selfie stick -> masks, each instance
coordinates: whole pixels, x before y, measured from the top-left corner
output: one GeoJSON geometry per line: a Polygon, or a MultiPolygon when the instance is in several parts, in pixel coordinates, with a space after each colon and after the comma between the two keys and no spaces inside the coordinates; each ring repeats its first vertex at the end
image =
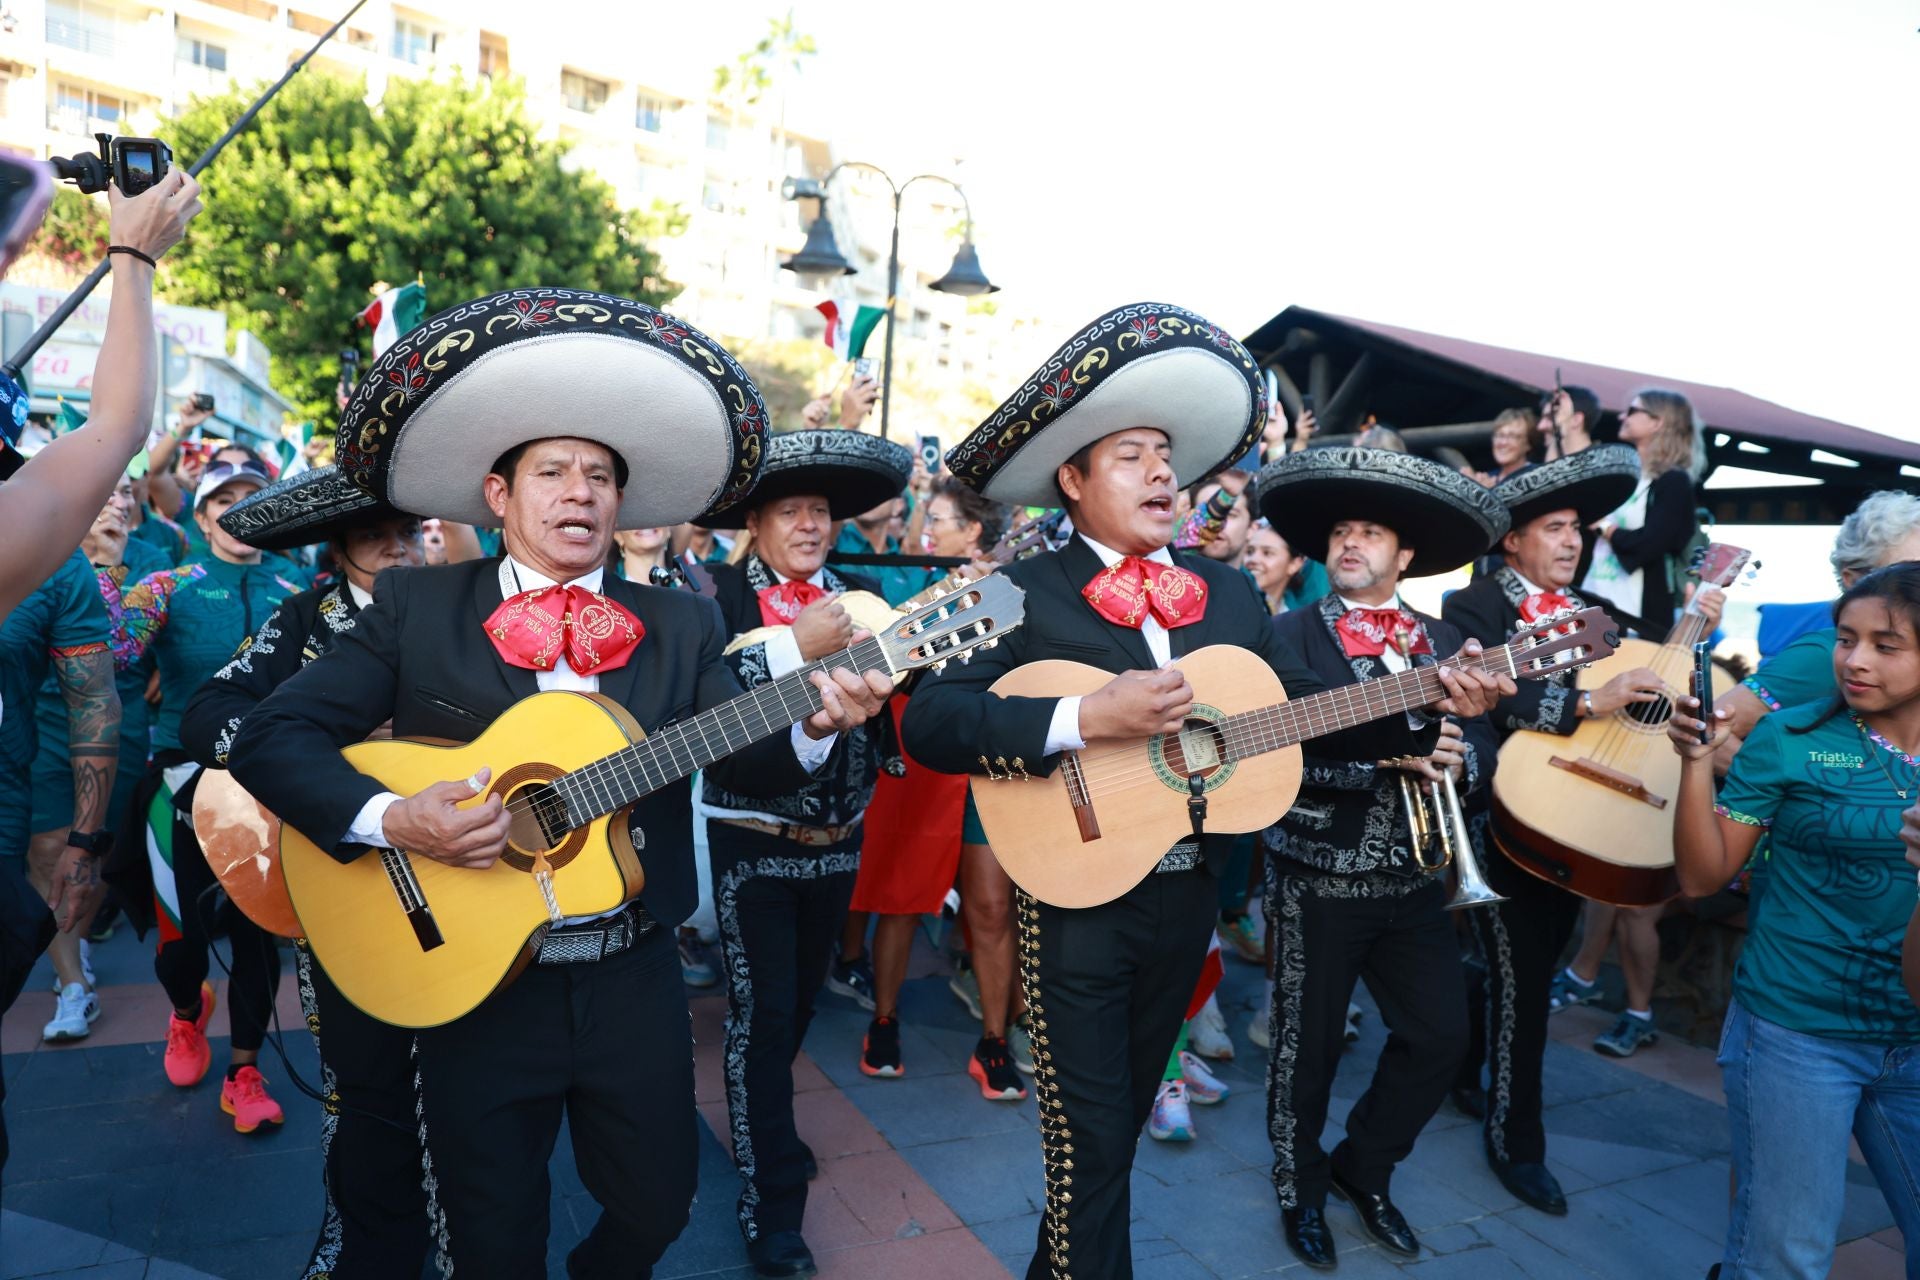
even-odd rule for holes
{"type": "MultiPolygon", "coordinates": [[[[23,369],[39,350],[82,304],[107,273],[111,258],[102,260],[34,333],[0,365],[0,375],[19,381],[23,369]]],[[[286,83],[363,7],[367,0],[356,0],[352,7],[304,54],[237,119],[227,132],[198,157],[187,170],[188,176],[197,176],[240,131],[245,128],[286,83]]]]}

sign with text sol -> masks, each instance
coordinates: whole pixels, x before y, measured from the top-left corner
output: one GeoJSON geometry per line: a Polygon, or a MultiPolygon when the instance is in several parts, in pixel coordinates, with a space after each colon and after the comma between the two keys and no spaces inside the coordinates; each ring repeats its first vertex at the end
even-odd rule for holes
{"type": "MultiPolygon", "coordinates": [[[[153,308],[155,329],[193,354],[221,358],[227,356],[227,324],[225,314],[214,310],[175,306],[156,302],[153,308]]],[[[45,321],[67,296],[67,291],[19,284],[0,284],[0,311],[26,314],[35,328],[45,321]]],[[[98,345],[103,337],[108,311],[108,298],[97,291],[60,328],[47,350],[56,342],[66,346],[98,345]]],[[[49,369],[48,378],[60,382],[60,376],[49,369]]],[[[36,359],[35,382],[40,372],[36,359]]]]}

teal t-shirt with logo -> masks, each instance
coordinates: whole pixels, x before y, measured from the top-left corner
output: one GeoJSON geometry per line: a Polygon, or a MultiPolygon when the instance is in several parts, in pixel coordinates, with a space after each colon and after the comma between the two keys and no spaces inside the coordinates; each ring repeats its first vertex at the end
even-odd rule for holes
{"type": "Polygon", "coordinates": [[[1914,878],[1899,837],[1902,811],[1915,803],[1917,767],[1891,745],[1876,739],[1845,710],[1820,722],[1833,703],[1825,699],[1767,716],[1759,722],[1732,763],[1715,807],[1732,820],[1769,829],[1766,909],[1755,919],[1736,971],[1734,994],[1753,1014],[1797,1032],[1835,1039],[1890,1044],[1920,1044],[1920,1014],[1901,982],[1902,937],[1915,905],[1914,878]]]}
{"type": "Polygon", "coordinates": [[[1835,695],[1836,691],[1832,654],[1838,631],[1832,626],[1801,635],[1761,664],[1742,684],[1757,696],[1772,712],[1835,695]]]}

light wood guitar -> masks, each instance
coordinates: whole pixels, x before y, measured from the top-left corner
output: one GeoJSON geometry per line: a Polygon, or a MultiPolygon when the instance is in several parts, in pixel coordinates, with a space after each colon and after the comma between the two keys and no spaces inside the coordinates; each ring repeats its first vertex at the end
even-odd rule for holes
{"type": "MultiPolygon", "coordinates": [[[[1578,687],[1590,690],[1633,668],[1650,667],[1667,686],[1663,697],[1581,722],[1572,736],[1529,731],[1514,732],[1502,746],[1491,790],[1491,830],[1498,850],[1518,867],[1584,897],[1621,906],[1655,906],[1679,893],[1674,864],[1671,802],[1678,789],[1681,764],[1665,734],[1675,698],[1687,693],[1692,662],[1691,646],[1708,632],[1706,619],[1689,604],[1661,645],[1639,638],[1623,638],[1614,656],[1579,673],[1578,687]]],[[[1702,550],[1696,570],[1704,585],[1731,587],[1750,559],[1746,549],[1715,543],[1702,550]]],[[[1716,667],[1712,700],[1731,686],[1732,680],[1716,667]]]]}
{"type": "MultiPolygon", "coordinates": [[[[1250,650],[1217,644],[1189,653],[1175,663],[1194,690],[1194,708],[1181,732],[1137,739],[1089,741],[1081,751],[1063,753],[1050,776],[1030,776],[1023,761],[1012,761],[1009,775],[974,781],[972,794],[991,848],[1009,877],[1037,899],[1061,907],[1090,907],[1112,900],[1138,884],[1176,843],[1192,835],[1193,779],[1200,779],[1206,833],[1241,833],[1263,829],[1283,816],[1300,790],[1302,741],[1430,704],[1446,695],[1433,666],[1333,689],[1292,702],[1269,666],[1250,650]]],[[[1465,666],[1524,680],[1594,661],[1614,651],[1618,629],[1600,608],[1591,608],[1544,619],[1465,666]]],[[[1042,660],[1012,670],[991,687],[1002,696],[1059,697],[1091,694],[1113,678],[1111,672],[1071,661],[1042,660]]]]}
{"type": "Polygon", "coordinates": [[[898,673],[939,665],[993,643],[1024,621],[1023,592],[1008,579],[990,575],[897,621],[889,629],[722,704],[646,734],[623,708],[598,694],[552,691],[523,698],[468,744],[437,744],[389,738],[350,745],[341,752],[355,768],[406,796],[439,780],[471,776],[484,765],[495,770],[487,794],[500,795],[512,818],[508,853],[486,870],[454,867],[403,850],[377,849],[343,864],[290,827],[279,827],[280,864],[300,930],[329,976],[351,1002],[378,1019],[410,1028],[440,1025],[462,1016],[518,973],[547,929],[564,917],[607,913],[638,897],[645,883],[645,850],[632,844],[625,813],[635,802],[758,740],[783,732],[821,708],[810,673],[838,669],[898,673]]]}

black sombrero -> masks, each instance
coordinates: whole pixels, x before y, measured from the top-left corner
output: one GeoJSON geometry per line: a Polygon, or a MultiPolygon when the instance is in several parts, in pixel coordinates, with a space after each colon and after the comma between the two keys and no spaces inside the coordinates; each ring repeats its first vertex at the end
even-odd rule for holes
{"type": "Polygon", "coordinates": [[[1559,459],[1525,469],[1496,484],[1490,492],[1510,510],[1512,527],[1516,529],[1549,512],[1574,509],[1583,527],[1611,513],[1630,497],[1640,480],[1641,466],[1637,450],[1625,444],[1596,445],[1559,459]]]}
{"type": "Polygon", "coordinates": [[[1165,304],[1138,303],[1104,314],[1052,355],[1029,381],[945,457],[956,478],[987,497],[1014,505],[1055,506],[1060,502],[1054,479],[1058,468],[1082,448],[1127,427],[1153,427],[1168,434],[1176,483],[1191,485],[1243,456],[1263,433],[1266,406],[1259,367],[1243,346],[1226,332],[1192,312],[1165,304]]]}
{"type": "Polygon", "coordinates": [[[777,499],[798,494],[817,494],[827,499],[833,520],[847,519],[860,514],[903,492],[911,476],[913,452],[905,446],[857,431],[842,429],[805,429],[771,435],[767,441],[757,481],[743,501],[696,517],[693,523],[708,528],[737,527],[745,511],[777,499]]]}
{"type": "Polygon", "coordinates": [[[1256,480],[1261,514],[1290,546],[1324,559],[1332,527],[1344,520],[1367,520],[1392,528],[1414,555],[1404,576],[1417,577],[1449,571],[1486,552],[1509,528],[1508,510],[1481,484],[1431,460],[1412,454],[1370,448],[1344,447],[1299,451],[1267,465],[1256,480]]]}
{"type": "Polygon", "coordinates": [[[625,298],[561,288],[537,288],[498,293],[438,313],[397,341],[373,363],[344,412],[336,446],[341,469],[355,485],[399,508],[470,523],[495,523],[482,495],[482,479],[501,453],[535,439],[570,436],[594,440],[617,452],[629,473],[617,519],[620,528],[670,525],[732,506],[751,488],[760,463],[767,420],[765,404],[747,373],[721,345],[669,314],[625,298]]]}
{"type": "Polygon", "coordinates": [[[299,472],[255,492],[228,508],[218,519],[225,532],[260,551],[281,551],[330,540],[356,526],[407,515],[351,483],[336,464],[299,472]]]}

